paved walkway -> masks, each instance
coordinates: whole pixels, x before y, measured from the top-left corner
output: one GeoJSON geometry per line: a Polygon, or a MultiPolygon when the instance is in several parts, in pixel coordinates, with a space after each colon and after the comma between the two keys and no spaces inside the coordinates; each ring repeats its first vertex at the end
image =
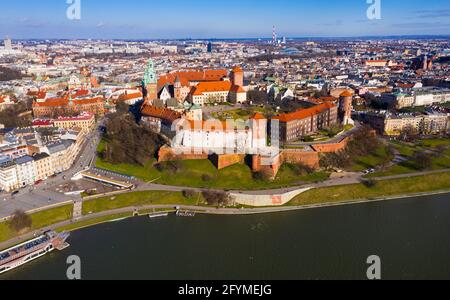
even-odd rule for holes
{"type": "Polygon", "coordinates": [[[73,208],[73,213],[72,215],[74,220],[77,220],[81,218],[82,216],[82,211],[83,201],[80,200],[75,202],[73,208]]]}

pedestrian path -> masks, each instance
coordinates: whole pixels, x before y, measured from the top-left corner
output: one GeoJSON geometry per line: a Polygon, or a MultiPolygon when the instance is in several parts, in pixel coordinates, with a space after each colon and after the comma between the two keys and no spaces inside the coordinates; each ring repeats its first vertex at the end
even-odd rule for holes
{"type": "Polygon", "coordinates": [[[84,203],[80,200],[81,201],[76,201],[74,202],[73,211],[73,219],[76,220],[80,219],[82,216],[82,203],[84,203]]]}

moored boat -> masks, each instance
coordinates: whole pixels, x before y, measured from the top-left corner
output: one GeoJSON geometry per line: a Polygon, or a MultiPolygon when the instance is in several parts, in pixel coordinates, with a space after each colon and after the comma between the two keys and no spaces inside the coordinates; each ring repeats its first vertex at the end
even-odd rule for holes
{"type": "Polygon", "coordinates": [[[149,218],[157,218],[168,217],[169,213],[165,212],[166,213],[161,213],[151,214],[150,213],[149,218]]]}
{"type": "Polygon", "coordinates": [[[4,273],[36,259],[56,249],[61,251],[69,246],[69,245],[66,241],[70,234],[65,232],[63,233],[57,233],[53,231],[49,231],[36,238],[10,248],[2,251],[0,251],[0,274],[4,273]]]}

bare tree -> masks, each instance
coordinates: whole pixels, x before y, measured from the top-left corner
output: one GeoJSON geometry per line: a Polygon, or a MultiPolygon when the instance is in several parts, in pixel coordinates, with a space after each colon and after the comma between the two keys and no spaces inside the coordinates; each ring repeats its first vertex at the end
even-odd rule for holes
{"type": "Polygon", "coordinates": [[[32,220],[31,217],[21,210],[16,210],[13,215],[9,223],[10,228],[17,232],[30,228],[32,224],[32,220]]]}

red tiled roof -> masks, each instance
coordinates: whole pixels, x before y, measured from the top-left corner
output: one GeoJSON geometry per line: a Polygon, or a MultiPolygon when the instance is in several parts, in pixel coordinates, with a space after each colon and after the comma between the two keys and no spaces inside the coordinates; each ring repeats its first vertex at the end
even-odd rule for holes
{"type": "Polygon", "coordinates": [[[232,73],[243,73],[243,69],[239,66],[234,67],[232,71],[234,72],[232,73]]]}
{"type": "Polygon", "coordinates": [[[38,99],[45,99],[47,94],[46,91],[39,91],[36,97],[38,99]]]}
{"type": "Polygon", "coordinates": [[[412,88],[416,85],[414,84],[404,84],[401,83],[397,84],[397,87],[404,88],[412,88]]]}
{"type": "Polygon", "coordinates": [[[347,90],[345,91],[339,95],[342,97],[351,97],[354,95],[349,91],[347,90]]]}
{"type": "Polygon", "coordinates": [[[90,94],[90,91],[88,90],[76,90],[78,91],[74,91],[76,92],[71,94],[73,98],[79,97],[82,96],[86,96],[90,94]]]}
{"type": "MultiPolygon", "coordinates": [[[[59,107],[68,105],[70,101],[68,96],[66,95],[65,97],[55,98],[49,98],[47,99],[43,102],[35,102],[33,103],[33,107],[59,107]]],[[[72,103],[77,105],[90,104],[101,102],[104,100],[103,96],[97,96],[92,98],[76,99],[72,99],[72,103]]]]}
{"type": "Polygon", "coordinates": [[[169,109],[156,107],[154,106],[149,105],[145,105],[141,111],[142,115],[152,117],[158,118],[166,120],[173,122],[176,120],[181,118],[181,114],[175,111],[169,109]]]}
{"type": "Polygon", "coordinates": [[[143,96],[143,94],[142,93],[137,91],[137,92],[130,94],[122,94],[118,97],[117,101],[125,101],[138,98],[142,98],[143,96]]]}
{"type": "Polygon", "coordinates": [[[67,105],[69,101],[67,96],[63,98],[49,98],[47,99],[43,102],[33,102],[33,107],[57,107],[67,105]]]}
{"type": "Polygon", "coordinates": [[[256,113],[249,119],[258,120],[265,120],[266,118],[263,114],[256,112],[258,113],[256,113]]]}
{"type": "Polygon", "coordinates": [[[227,76],[228,72],[225,70],[196,70],[192,71],[182,71],[169,73],[163,76],[160,76],[158,80],[158,89],[162,88],[165,84],[173,84],[178,76],[183,86],[188,86],[190,82],[213,81],[218,81],[227,76]]]}
{"type": "Polygon", "coordinates": [[[246,92],[242,86],[233,85],[230,90],[233,92],[238,93],[244,93],[246,92]]]}
{"type": "Polygon", "coordinates": [[[104,97],[102,96],[97,96],[92,98],[76,99],[72,100],[73,103],[77,105],[90,104],[92,104],[102,102],[104,101],[104,97]]]}
{"type": "Polygon", "coordinates": [[[48,126],[53,126],[53,120],[45,119],[47,120],[39,119],[35,119],[37,120],[33,120],[32,125],[33,127],[48,126]]]}
{"type": "Polygon", "coordinates": [[[282,114],[278,116],[273,117],[272,119],[281,121],[282,122],[289,122],[295,120],[299,120],[307,118],[324,112],[334,107],[336,107],[337,106],[331,103],[327,102],[326,103],[320,104],[310,108],[297,110],[296,112],[286,114],[282,114]]]}
{"type": "Polygon", "coordinates": [[[232,87],[232,83],[229,81],[213,81],[209,82],[201,82],[191,90],[191,94],[194,95],[201,95],[206,92],[213,92],[230,91],[232,87]]]}

